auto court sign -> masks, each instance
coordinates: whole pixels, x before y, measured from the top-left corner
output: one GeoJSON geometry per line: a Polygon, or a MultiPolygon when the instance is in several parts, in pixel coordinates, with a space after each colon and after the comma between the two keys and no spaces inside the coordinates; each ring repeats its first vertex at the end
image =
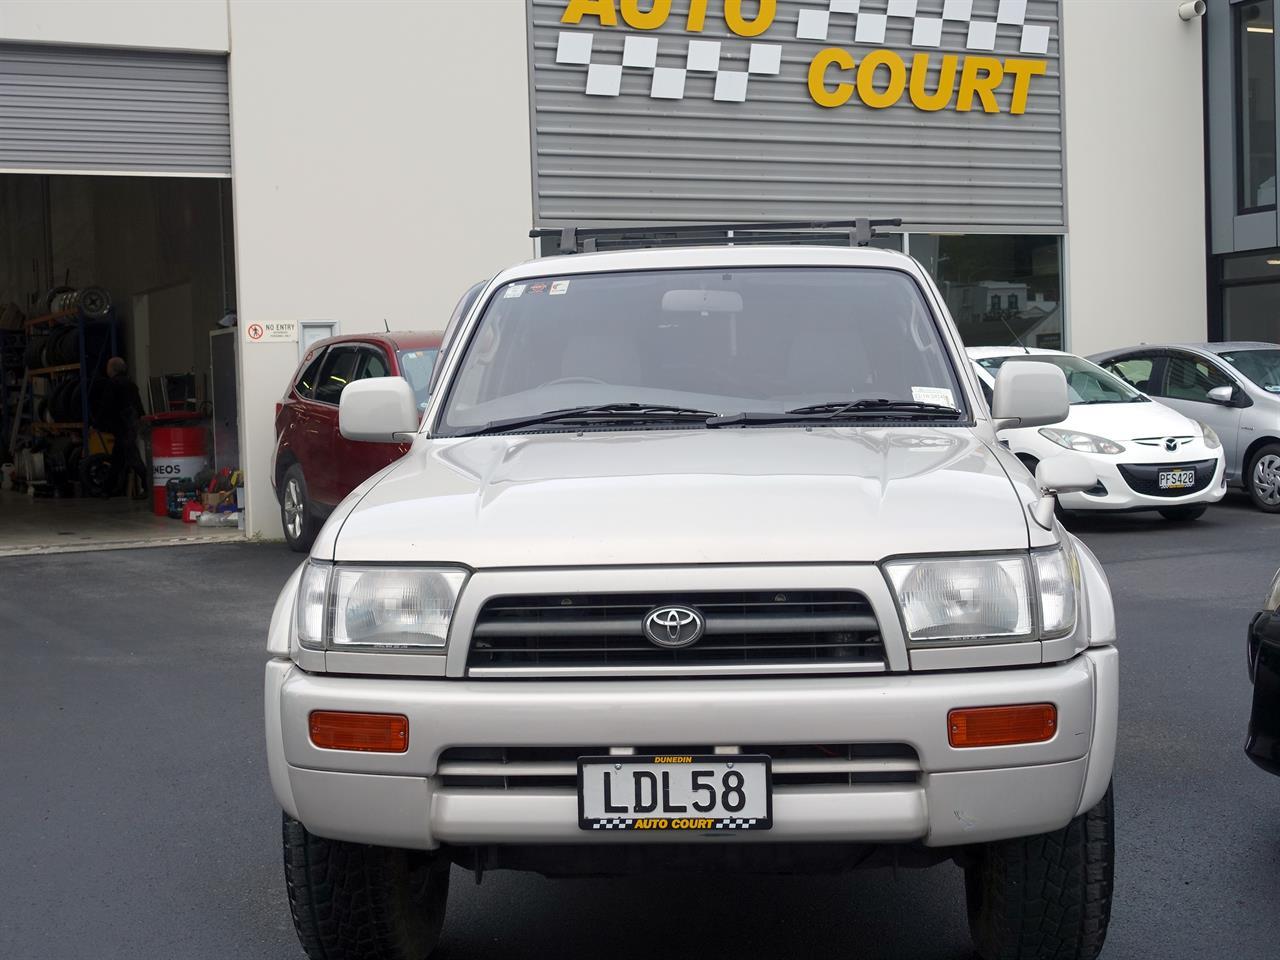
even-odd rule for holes
{"type": "Polygon", "coordinates": [[[689,75],[714,77],[714,102],[747,102],[754,87],[780,75],[783,46],[772,40],[786,30],[789,39],[813,44],[807,72],[808,95],[819,107],[885,109],[903,102],[921,112],[957,111],[1023,115],[1035,80],[1047,73],[1050,26],[1028,22],[1026,0],[1000,0],[993,16],[975,13],[974,0],[947,0],[927,6],[915,0],[827,0],[798,4],[795,20],[778,18],[778,0],[691,0],[686,9],[673,11],[672,0],[565,0],[554,57],[558,65],[587,67],[584,91],[589,96],[620,97],[624,72],[644,72],[650,77],[649,96],[657,100],[682,100],[689,75]],[[662,41],[669,43],[674,29],[682,38],[684,66],[658,65],[659,38],[649,32],[665,28],[662,41]],[[725,58],[734,42],[703,37],[715,16],[744,47],[737,64],[725,58]],[[597,55],[594,39],[601,33],[625,33],[621,60],[597,55]],[[885,46],[889,25],[910,29],[909,51],[885,46]],[[997,37],[1003,34],[1017,39],[1018,56],[996,55],[997,37]],[[944,29],[963,44],[964,53],[943,52],[944,29]]]}

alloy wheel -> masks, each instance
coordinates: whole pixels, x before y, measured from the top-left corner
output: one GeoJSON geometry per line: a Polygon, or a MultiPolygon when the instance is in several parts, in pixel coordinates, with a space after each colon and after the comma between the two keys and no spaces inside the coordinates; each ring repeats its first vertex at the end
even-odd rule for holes
{"type": "Polygon", "coordinates": [[[1280,456],[1269,454],[1258,459],[1254,467],[1252,480],[1257,498],[1269,506],[1280,504],[1280,456]]]}
{"type": "Polygon", "coordinates": [[[291,478],[287,483],[285,489],[283,507],[286,527],[291,538],[298,540],[302,535],[304,523],[304,509],[300,487],[296,479],[291,478]]]}

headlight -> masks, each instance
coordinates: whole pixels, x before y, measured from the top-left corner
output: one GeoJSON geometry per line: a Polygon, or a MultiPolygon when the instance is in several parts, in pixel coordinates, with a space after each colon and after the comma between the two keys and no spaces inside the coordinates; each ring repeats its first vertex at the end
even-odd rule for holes
{"type": "Polygon", "coordinates": [[[1111,440],[1093,435],[1073,431],[1050,428],[1040,428],[1039,433],[1054,443],[1065,448],[1084,453],[1094,453],[1110,455],[1116,455],[1124,452],[1125,448],[1121,445],[1111,440]]]}
{"type": "Polygon", "coordinates": [[[1198,425],[1202,431],[1204,445],[1208,449],[1220,449],[1222,445],[1220,439],[1214,430],[1207,424],[1197,421],[1198,425]]]}
{"type": "Polygon", "coordinates": [[[456,600],[467,574],[459,568],[432,568],[308,563],[302,578],[298,595],[297,621],[300,644],[313,649],[364,649],[441,651],[445,646],[456,600]]]}
{"type": "Polygon", "coordinates": [[[1063,636],[1075,628],[1078,574],[1072,554],[1062,547],[1005,557],[967,557],[890,562],[885,568],[896,592],[909,643],[949,643],[1011,642],[1063,636]]]}

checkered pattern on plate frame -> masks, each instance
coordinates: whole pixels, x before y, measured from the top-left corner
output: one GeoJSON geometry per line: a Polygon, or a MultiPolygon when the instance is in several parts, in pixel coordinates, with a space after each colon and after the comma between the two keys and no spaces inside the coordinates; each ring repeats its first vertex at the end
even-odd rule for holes
{"type": "Polygon", "coordinates": [[[618,829],[625,830],[629,829],[631,821],[620,818],[614,818],[606,820],[596,821],[592,823],[592,829],[598,830],[601,829],[607,830],[618,829]]]}
{"type": "Polygon", "coordinates": [[[755,825],[758,819],[753,818],[749,819],[737,818],[730,819],[718,821],[715,825],[715,829],[745,829],[755,825]]]}
{"type": "MultiPolygon", "coordinates": [[[[939,16],[920,13],[918,0],[828,0],[821,6],[799,10],[795,38],[808,41],[884,44],[890,18],[907,19],[912,23],[911,46],[924,49],[941,47],[943,25],[948,22],[967,25],[965,48],[975,51],[994,51],[1000,26],[1020,29],[1019,52],[1029,55],[1047,55],[1050,36],[1050,26],[1025,23],[1027,0],[999,0],[995,20],[974,19],[973,0],[945,0],[939,16]]],[[[750,76],[775,76],[780,73],[782,48],[779,44],[751,42],[747,70],[722,69],[722,42],[718,40],[667,41],[684,45],[685,65],[681,67],[657,66],[659,36],[629,34],[625,37],[622,64],[593,61],[594,32],[579,30],[561,30],[557,39],[556,64],[587,67],[586,95],[619,97],[624,69],[643,70],[650,74],[651,99],[683,100],[689,73],[715,76],[713,100],[725,102],[746,102],[750,76]]]]}

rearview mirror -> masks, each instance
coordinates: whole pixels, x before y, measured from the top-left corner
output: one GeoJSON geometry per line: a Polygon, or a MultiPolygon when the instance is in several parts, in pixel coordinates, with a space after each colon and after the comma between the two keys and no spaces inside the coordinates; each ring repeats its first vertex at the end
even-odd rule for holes
{"type": "Polygon", "coordinates": [[[1227,405],[1234,401],[1234,388],[1227,385],[1211,388],[1207,395],[1210,400],[1216,403],[1227,405]]]}
{"type": "Polygon", "coordinates": [[[996,430],[1011,428],[1043,426],[1061,422],[1067,417],[1069,410],[1066,379],[1062,370],[1055,365],[1043,362],[1010,360],[1001,365],[995,379],[993,393],[992,412],[996,430]]]}
{"type": "Polygon", "coordinates": [[[359,380],[346,386],[341,395],[339,406],[339,428],[342,436],[350,440],[372,442],[394,442],[405,439],[405,435],[416,433],[420,423],[416,397],[410,385],[402,377],[384,377],[359,380]]]}
{"type": "Polygon", "coordinates": [[[730,314],[741,313],[743,309],[743,300],[741,294],[735,291],[686,289],[676,289],[665,292],[662,301],[662,312],[718,314],[730,314]]]}

